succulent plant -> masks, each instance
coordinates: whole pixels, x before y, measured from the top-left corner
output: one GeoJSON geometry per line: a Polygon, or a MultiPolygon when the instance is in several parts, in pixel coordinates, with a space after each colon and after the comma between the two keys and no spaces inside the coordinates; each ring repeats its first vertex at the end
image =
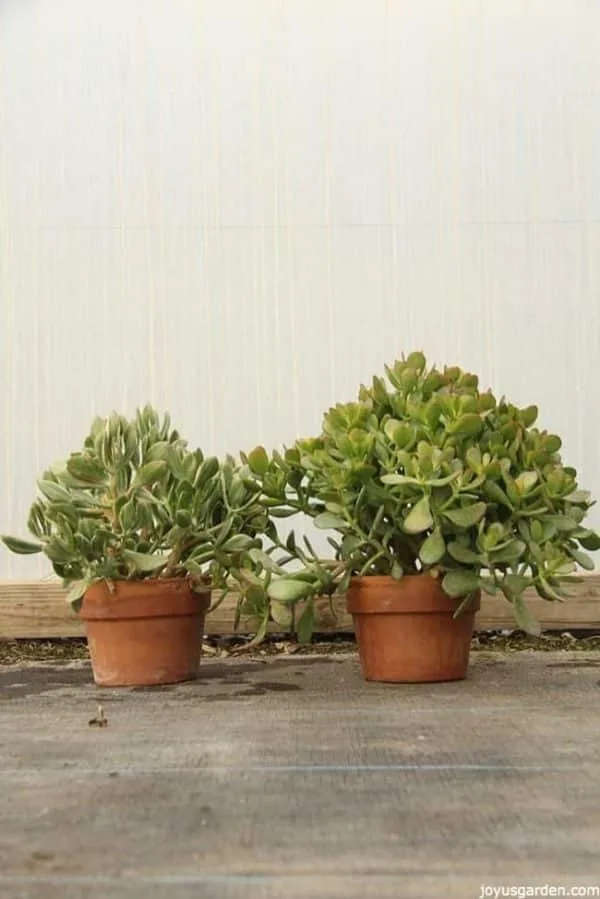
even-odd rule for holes
{"type": "MultiPolygon", "coordinates": [[[[28,528],[36,541],[26,541],[4,535],[2,542],[15,553],[44,553],[69,591],[68,599],[77,604],[90,584],[99,579],[113,580],[182,576],[190,576],[197,589],[215,587],[226,588],[229,576],[244,568],[251,574],[254,564],[248,552],[262,548],[262,537],[276,531],[265,507],[260,501],[260,488],[247,469],[229,456],[223,461],[189,449],[186,441],[171,427],[168,414],[162,418],[148,405],[131,420],[115,413],[104,419],[96,418],[81,450],[44,472],[38,483],[38,494],[29,511],[28,528]]],[[[247,577],[242,583],[242,594],[247,587],[247,577]]]]}
{"type": "Polygon", "coordinates": [[[252,462],[260,457],[260,448],[247,458],[255,477],[261,481],[265,503],[280,515],[300,511],[313,517],[316,527],[337,532],[337,539],[328,538],[336,556],[332,563],[303,558],[303,571],[290,575],[281,570],[268,586],[269,595],[279,603],[294,603],[317,593],[344,589],[352,575],[389,575],[400,580],[404,575],[428,572],[440,580],[447,595],[457,598],[458,615],[480,588],[492,595],[500,591],[513,605],[518,627],[535,634],[540,629],[524,603],[523,592],[530,587],[546,600],[563,601],[568,595],[566,588],[577,579],[576,568],[593,569],[595,564],[586,551],[600,550],[600,537],[584,523],[592,503],[589,493],[578,488],[576,471],[562,463],[560,438],[536,427],[537,407],[520,408],[479,388],[477,377],[456,367],[429,368],[422,352],[416,352],[386,368],[387,378],[374,377],[370,387],[362,386],[357,401],[333,407],[325,414],[321,436],[300,441],[282,454],[275,453],[260,470],[252,462]]]}

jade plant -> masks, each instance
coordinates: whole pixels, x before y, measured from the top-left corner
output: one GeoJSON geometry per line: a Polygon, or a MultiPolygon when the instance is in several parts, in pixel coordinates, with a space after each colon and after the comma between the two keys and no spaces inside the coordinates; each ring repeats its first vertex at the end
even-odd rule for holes
{"type": "Polygon", "coordinates": [[[283,453],[268,457],[260,447],[246,459],[263,490],[263,502],[280,516],[301,512],[311,517],[317,527],[337,533],[329,539],[334,559],[323,562],[307,541],[300,552],[293,534],[279,547],[302,561],[302,569],[290,575],[277,566],[265,590],[276,605],[308,602],[306,631],[313,621],[312,596],[343,591],[354,575],[389,575],[394,578],[427,573],[439,579],[446,593],[457,600],[457,616],[466,608],[480,589],[491,595],[501,592],[513,606],[518,627],[532,634],[540,631],[524,600],[524,592],[532,587],[545,600],[562,601],[568,597],[568,585],[577,581],[576,568],[594,569],[594,563],[588,552],[600,549],[600,537],[584,523],[592,502],[588,492],[578,488],[576,471],[562,462],[560,438],[536,426],[538,407],[520,408],[479,388],[478,377],[454,367],[428,367],[423,353],[416,352],[386,368],[386,378],[374,377],[370,387],[361,387],[357,401],[332,407],[325,415],[320,436],[301,440],[283,453]]]}
{"type": "Polygon", "coordinates": [[[1,537],[8,549],[21,554],[44,553],[68,590],[68,598],[77,608],[87,588],[97,580],[117,581],[147,578],[188,577],[198,592],[216,587],[225,591],[238,571],[244,570],[244,577],[239,583],[242,604],[255,565],[248,552],[261,549],[264,536],[276,533],[266,507],[260,502],[260,487],[245,466],[228,457],[223,461],[188,448],[187,442],[171,427],[168,414],[162,418],[148,405],[131,420],[117,414],[95,420],[81,450],[45,471],[37,483],[38,494],[29,511],[28,527],[34,540],[1,537]]]}

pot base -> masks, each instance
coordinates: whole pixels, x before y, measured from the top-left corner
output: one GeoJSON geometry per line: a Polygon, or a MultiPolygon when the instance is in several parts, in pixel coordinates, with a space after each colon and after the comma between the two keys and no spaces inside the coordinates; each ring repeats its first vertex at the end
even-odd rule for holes
{"type": "Polygon", "coordinates": [[[80,614],[85,624],[95,683],[103,687],[147,686],[171,684],[197,679],[204,631],[204,620],[210,600],[210,595],[194,593],[186,579],[149,579],[135,582],[115,582],[111,593],[105,581],[94,584],[86,593],[80,614]]]}
{"type": "Polygon", "coordinates": [[[353,578],[348,592],[347,609],[353,616],[363,675],[366,680],[393,683],[446,682],[465,679],[467,673],[475,613],[479,605],[479,595],[474,596],[470,609],[454,620],[453,615],[458,603],[444,593],[438,580],[428,575],[405,576],[401,581],[381,576],[353,578]]]}

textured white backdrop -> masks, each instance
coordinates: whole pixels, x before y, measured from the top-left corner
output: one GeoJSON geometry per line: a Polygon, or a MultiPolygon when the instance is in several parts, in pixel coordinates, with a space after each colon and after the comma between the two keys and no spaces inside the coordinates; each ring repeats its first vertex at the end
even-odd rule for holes
{"type": "MultiPolygon", "coordinates": [[[[0,0],[0,531],[20,531],[40,468],[78,446],[93,416],[118,408],[129,413],[146,399],[171,412],[180,429],[211,452],[235,451],[262,442],[271,447],[317,430],[323,408],[353,396],[359,383],[404,351],[423,347],[435,362],[463,364],[519,403],[539,402],[543,424],[565,436],[565,454],[581,471],[581,480],[600,496],[599,444],[600,258],[600,3],[591,0],[133,0],[0,0]]],[[[0,577],[26,577],[47,571],[43,563],[0,555],[0,577]]]]}

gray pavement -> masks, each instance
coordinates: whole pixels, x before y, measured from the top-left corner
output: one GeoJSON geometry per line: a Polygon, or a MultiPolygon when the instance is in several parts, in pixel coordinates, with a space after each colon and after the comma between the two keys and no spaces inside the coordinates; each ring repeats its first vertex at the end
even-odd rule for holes
{"type": "Polygon", "coordinates": [[[87,664],[0,667],[0,896],[4,899],[242,899],[450,897],[480,899],[483,885],[600,885],[600,653],[475,654],[467,682],[420,686],[364,684],[354,656],[343,655],[204,661],[199,682],[166,688],[105,690],[94,687],[87,664]],[[101,701],[109,724],[102,729],[88,725],[101,701]]]}

